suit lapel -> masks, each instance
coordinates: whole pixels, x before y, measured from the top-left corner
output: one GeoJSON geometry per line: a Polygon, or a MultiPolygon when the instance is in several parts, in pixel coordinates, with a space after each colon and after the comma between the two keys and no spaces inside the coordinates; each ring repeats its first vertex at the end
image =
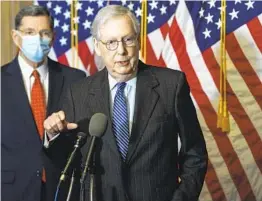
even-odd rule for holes
{"type": "MultiPolygon", "coordinates": [[[[20,115],[22,116],[21,120],[25,122],[25,130],[29,130],[34,131],[37,133],[37,129],[36,126],[31,109],[31,108],[25,88],[23,80],[22,75],[17,58],[16,58],[10,66],[10,67],[7,71],[8,75],[6,76],[10,76],[9,82],[7,84],[9,89],[11,93],[12,90],[10,101],[14,101],[14,110],[13,108],[14,114],[12,115],[20,115]],[[17,102],[19,99],[19,105],[17,102]]],[[[27,138],[25,135],[31,135],[32,132],[23,132],[23,138],[25,139],[29,139],[33,137],[31,136],[27,138]]],[[[39,136],[35,134],[36,140],[40,140],[39,136]]]]}
{"type": "Polygon", "coordinates": [[[61,69],[57,68],[57,64],[54,63],[50,60],[48,60],[49,78],[49,82],[48,99],[47,112],[47,116],[51,115],[51,112],[54,112],[55,109],[53,108],[59,108],[56,106],[58,106],[60,98],[62,91],[63,84],[64,80],[64,78],[61,72],[60,73],[61,69]]]}
{"type": "Polygon", "coordinates": [[[103,135],[103,140],[116,155],[118,155],[118,156],[120,160],[120,155],[118,149],[117,151],[117,147],[115,137],[112,131],[112,124],[110,108],[110,100],[108,74],[106,68],[100,72],[102,74],[96,82],[92,87],[89,92],[89,96],[91,97],[87,98],[92,101],[92,105],[93,105],[95,109],[94,113],[99,112],[104,113],[108,118],[108,122],[107,129],[104,136],[103,135]],[[89,98],[93,97],[93,99],[89,98]]]}
{"type": "Polygon", "coordinates": [[[130,140],[129,141],[129,147],[126,162],[129,163],[133,156],[144,133],[144,131],[146,127],[151,116],[155,106],[159,98],[159,97],[158,93],[153,89],[159,84],[157,80],[149,70],[149,68],[144,65],[144,64],[140,62],[139,65],[139,69],[137,77],[135,106],[134,117],[130,140]]]}

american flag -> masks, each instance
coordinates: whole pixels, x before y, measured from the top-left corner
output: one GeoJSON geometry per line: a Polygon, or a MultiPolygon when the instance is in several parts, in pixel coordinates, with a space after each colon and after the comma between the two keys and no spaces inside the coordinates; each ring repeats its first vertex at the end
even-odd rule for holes
{"type": "MultiPolygon", "coordinates": [[[[207,145],[209,156],[209,166],[203,189],[199,201],[262,201],[262,195],[262,78],[262,1],[249,1],[238,0],[226,2],[226,31],[227,97],[231,131],[225,134],[216,126],[217,116],[217,108],[219,97],[220,45],[220,36],[221,20],[220,16],[221,2],[215,0],[193,1],[176,0],[162,1],[147,1],[148,12],[147,19],[148,28],[147,41],[147,58],[146,63],[185,71],[191,90],[191,96],[194,102],[207,145]]],[[[91,75],[98,70],[99,62],[95,57],[90,34],[90,27],[95,15],[99,9],[108,4],[120,4],[128,7],[140,20],[142,11],[141,1],[129,1],[125,0],[117,1],[89,0],[91,1],[79,1],[75,4],[79,15],[73,19],[73,23],[78,23],[79,51],[79,68],[91,75]]],[[[42,1],[34,2],[48,8],[55,20],[56,39],[49,56],[53,59],[70,66],[74,66],[72,59],[70,17],[70,6],[72,2],[68,1],[42,1]]]]}

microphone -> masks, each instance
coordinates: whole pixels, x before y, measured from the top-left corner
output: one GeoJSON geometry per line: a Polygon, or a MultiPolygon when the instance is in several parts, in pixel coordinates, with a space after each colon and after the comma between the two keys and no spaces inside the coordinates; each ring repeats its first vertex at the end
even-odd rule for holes
{"type": "Polygon", "coordinates": [[[89,134],[92,136],[90,144],[85,163],[83,172],[81,176],[80,183],[83,183],[85,179],[87,172],[92,156],[94,152],[94,148],[96,139],[102,137],[104,134],[107,127],[107,123],[108,121],[107,116],[102,113],[95,113],[91,118],[89,125],[89,134]]]}
{"type": "Polygon", "coordinates": [[[79,132],[77,135],[77,139],[74,146],[74,149],[71,154],[63,171],[62,172],[61,176],[60,177],[60,182],[63,181],[65,181],[68,170],[70,166],[76,155],[77,150],[82,146],[85,144],[87,136],[87,134],[83,132],[79,132]]]}

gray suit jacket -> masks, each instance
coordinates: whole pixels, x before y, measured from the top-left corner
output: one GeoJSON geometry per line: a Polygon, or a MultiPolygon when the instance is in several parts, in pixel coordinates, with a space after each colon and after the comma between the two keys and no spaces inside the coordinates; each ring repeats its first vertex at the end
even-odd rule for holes
{"type": "MultiPolygon", "coordinates": [[[[106,69],[75,84],[71,87],[64,104],[63,109],[69,122],[78,122],[85,118],[90,119],[92,115],[99,112],[103,113],[109,117],[108,125],[105,134],[97,143],[95,156],[96,166],[96,195],[98,201],[193,201],[198,199],[203,183],[207,167],[207,153],[204,139],[197,119],[196,112],[189,94],[189,88],[184,73],[166,68],[160,68],[148,66],[139,61],[136,94],[134,120],[129,144],[129,148],[126,162],[123,162],[117,149],[115,138],[112,131],[112,126],[110,110],[109,93],[108,73],[106,69]],[[180,137],[182,146],[179,154],[177,144],[178,134],[180,137]],[[179,176],[182,182],[177,181],[179,176]]],[[[82,150],[82,154],[85,155],[88,149],[86,145],[82,150]]]]}

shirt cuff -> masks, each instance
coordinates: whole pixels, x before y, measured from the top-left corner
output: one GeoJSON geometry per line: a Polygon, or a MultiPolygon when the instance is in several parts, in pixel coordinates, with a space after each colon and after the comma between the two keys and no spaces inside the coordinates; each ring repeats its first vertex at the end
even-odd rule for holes
{"type": "Polygon", "coordinates": [[[50,142],[55,140],[60,134],[60,133],[57,134],[51,138],[49,138],[49,137],[46,131],[45,130],[44,144],[43,144],[45,148],[49,148],[50,144],[50,142]]]}

